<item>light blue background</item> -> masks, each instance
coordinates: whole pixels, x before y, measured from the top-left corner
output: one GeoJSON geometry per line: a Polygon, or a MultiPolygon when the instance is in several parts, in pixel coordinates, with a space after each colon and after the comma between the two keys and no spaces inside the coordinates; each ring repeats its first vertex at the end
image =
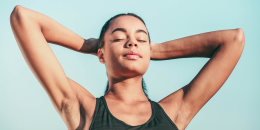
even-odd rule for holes
{"type": "MultiPolygon", "coordinates": [[[[190,123],[186,130],[217,130],[221,129],[230,130],[259,130],[260,104],[259,97],[260,87],[260,80],[259,76],[260,70],[259,52],[260,48],[259,38],[260,24],[260,2],[257,0],[217,0],[213,1],[205,0],[164,0],[160,1],[144,0],[143,1],[137,0],[126,1],[118,0],[96,0],[95,2],[84,0],[79,1],[49,0],[42,1],[30,0],[15,0],[3,1],[0,2],[0,112],[0,130],[56,130],[67,129],[65,125],[54,108],[46,93],[34,76],[25,61],[19,49],[12,33],[9,21],[10,14],[14,6],[18,4],[31,9],[35,10],[55,19],[63,25],[85,38],[98,37],[101,28],[107,19],[118,13],[127,12],[133,12],[141,16],[145,21],[151,36],[152,41],[158,43],[200,33],[211,31],[227,29],[240,28],[244,30],[246,39],[245,48],[240,60],[229,78],[220,90],[201,110],[190,123]]],[[[149,96],[153,101],[158,101],[190,82],[208,60],[207,58],[185,58],[165,61],[152,61],[148,70],[145,76],[149,96]]],[[[105,88],[107,79],[104,65],[100,64],[95,56],[78,53],[68,49],[56,45],[50,44],[50,45],[62,66],[67,76],[74,80],[83,86],[96,97],[103,95],[105,88]]]]}

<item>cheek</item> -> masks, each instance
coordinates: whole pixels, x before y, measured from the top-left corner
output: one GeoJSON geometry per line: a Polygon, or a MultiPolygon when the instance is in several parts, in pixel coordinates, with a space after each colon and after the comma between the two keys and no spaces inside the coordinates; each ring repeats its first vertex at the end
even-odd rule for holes
{"type": "Polygon", "coordinates": [[[145,45],[147,46],[143,46],[141,52],[142,52],[145,59],[150,59],[150,55],[151,51],[150,49],[150,45],[145,45]]]}
{"type": "Polygon", "coordinates": [[[117,46],[111,45],[106,48],[105,59],[107,59],[107,62],[112,63],[116,63],[118,59],[118,57],[119,57],[121,53],[119,52],[121,52],[121,48],[120,48],[117,46]]]}
{"type": "Polygon", "coordinates": [[[143,59],[142,60],[143,64],[142,62],[143,67],[147,69],[149,65],[150,61],[150,46],[146,46],[141,49],[143,50],[139,50],[142,52],[143,59]]]}

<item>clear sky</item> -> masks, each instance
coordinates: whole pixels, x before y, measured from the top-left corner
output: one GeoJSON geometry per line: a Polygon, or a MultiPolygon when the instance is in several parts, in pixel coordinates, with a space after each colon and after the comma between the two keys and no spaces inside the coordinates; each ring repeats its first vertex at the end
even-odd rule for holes
{"type": "MultiPolygon", "coordinates": [[[[259,55],[260,46],[259,42],[260,20],[260,1],[256,0],[217,0],[213,1],[205,0],[164,0],[160,1],[144,0],[133,0],[129,1],[115,0],[98,0],[92,1],[82,0],[78,1],[50,0],[39,1],[31,0],[1,0],[0,5],[0,99],[1,104],[0,111],[0,130],[54,130],[67,129],[65,125],[54,108],[46,93],[34,76],[25,61],[19,49],[12,33],[9,21],[9,17],[12,10],[15,5],[20,5],[37,11],[49,16],[68,28],[85,38],[93,37],[97,38],[102,26],[106,20],[116,14],[124,12],[133,12],[141,16],[146,23],[151,36],[152,41],[158,43],[200,33],[218,30],[241,28],[244,30],[246,39],[245,47],[240,60],[229,78],[218,92],[201,110],[190,123],[186,130],[217,130],[221,129],[232,130],[255,130],[260,129],[259,123],[260,111],[260,94],[260,64],[259,55]]],[[[144,77],[146,82],[149,96],[153,101],[158,101],[190,82],[203,66],[210,59],[204,58],[184,58],[165,61],[152,61],[148,70],[144,77]]],[[[50,45],[62,66],[67,76],[74,80],[83,86],[96,97],[103,96],[107,80],[105,68],[103,64],[99,63],[97,57],[91,55],[81,54],[65,48],[51,44],[50,45]]]]}

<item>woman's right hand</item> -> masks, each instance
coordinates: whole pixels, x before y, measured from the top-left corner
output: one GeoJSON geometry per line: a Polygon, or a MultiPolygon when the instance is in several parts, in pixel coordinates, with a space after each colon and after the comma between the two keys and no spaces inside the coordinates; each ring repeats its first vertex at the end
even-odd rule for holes
{"type": "Polygon", "coordinates": [[[80,50],[80,52],[85,53],[96,55],[97,55],[98,48],[98,44],[99,40],[95,38],[91,38],[87,39],[84,39],[84,42],[80,50]]]}

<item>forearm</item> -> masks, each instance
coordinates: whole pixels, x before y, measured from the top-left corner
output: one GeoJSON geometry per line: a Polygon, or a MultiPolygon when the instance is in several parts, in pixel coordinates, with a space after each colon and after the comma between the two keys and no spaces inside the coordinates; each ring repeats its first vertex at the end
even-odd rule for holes
{"type": "Polygon", "coordinates": [[[212,57],[215,52],[216,52],[217,48],[225,44],[230,44],[228,43],[233,42],[237,35],[237,30],[239,29],[234,29],[230,30],[225,30],[209,32],[190,36],[170,41],[165,42],[158,44],[154,44],[152,47],[152,53],[151,58],[155,60],[171,59],[175,58],[194,57],[208,57],[208,58],[212,57]]]}
{"type": "Polygon", "coordinates": [[[41,31],[44,37],[47,42],[52,43],[63,46],[76,51],[80,51],[81,47],[82,48],[84,41],[84,39],[75,33],[66,28],[54,20],[45,15],[42,14],[32,10],[19,6],[17,6],[13,12],[14,13],[20,16],[16,16],[14,17],[19,18],[19,21],[24,22],[19,26],[33,26],[30,24],[33,24],[39,28],[40,29],[36,29],[33,31],[41,31]]]}

